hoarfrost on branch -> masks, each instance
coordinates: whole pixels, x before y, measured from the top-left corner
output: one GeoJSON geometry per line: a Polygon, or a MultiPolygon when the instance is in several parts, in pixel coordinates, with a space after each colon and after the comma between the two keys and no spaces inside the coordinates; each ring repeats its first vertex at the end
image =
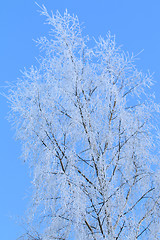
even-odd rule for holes
{"type": "Polygon", "coordinates": [[[11,91],[9,97],[11,103],[12,115],[16,128],[18,138],[22,140],[23,146],[23,158],[28,161],[33,170],[33,184],[34,190],[31,214],[32,224],[38,226],[43,240],[60,239],[100,240],[141,239],[159,239],[160,190],[159,175],[159,162],[156,156],[156,134],[158,130],[155,125],[156,114],[159,110],[159,106],[155,104],[148,90],[152,84],[152,76],[143,74],[137,70],[134,64],[134,56],[124,53],[115,43],[115,38],[108,33],[106,37],[95,40],[95,46],[90,48],[89,36],[83,37],[77,16],[72,16],[66,11],[62,17],[59,12],[50,16],[44,6],[41,13],[47,17],[47,22],[52,27],[48,39],[46,37],[40,38],[37,42],[44,54],[41,58],[39,68],[32,67],[29,71],[25,70],[22,78],[11,91]]]}

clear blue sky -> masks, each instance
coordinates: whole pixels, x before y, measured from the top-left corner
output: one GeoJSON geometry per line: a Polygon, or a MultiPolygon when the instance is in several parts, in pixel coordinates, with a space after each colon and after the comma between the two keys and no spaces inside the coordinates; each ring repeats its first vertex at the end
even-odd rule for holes
{"type": "MultiPolygon", "coordinates": [[[[156,95],[156,101],[160,103],[160,1],[158,0],[73,0],[37,0],[39,5],[44,4],[48,10],[54,12],[58,9],[62,14],[67,7],[69,12],[78,15],[80,22],[83,22],[85,26],[84,32],[92,36],[96,37],[100,35],[104,36],[110,30],[112,34],[115,34],[118,45],[122,45],[123,49],[131,53],[137,53],[144,49],[139,57],[140,59],[137,63],[139,69],[141,69],[145,72],[149,69],[151,73],[155,72],[154,78],[157,82],[153,89],[156,95]]],[[[14,83],[18,77],[22,77],[20,72],[24,67],[28,68],[36,63],[35,57],[38,57],[39,52],[33,40],[46,34],[49,28],[43,24],[45,18],[39,15],[37,5],[31,0],[7,0],[1,1],[0,26],[0,93],[7,82],[14,83]]],[[[7,122],[6,117],[9,110],[8,105],[4,97],[0,96],[0,126],[1,130],[0,147],[1,156],[0,159],[0,167],[1,171],[0,178],[0,239],[5,240],[14,240],[21,234],[21,228],[15,221],[15,216],[23,216],[23,213],[27,207],[29,201],[30,191],[30,184],[29,171],[27,167],[20,158],[21,152],[20,144],[14,140],[14,132],[11,128],[11,125],[7,122]]]]}

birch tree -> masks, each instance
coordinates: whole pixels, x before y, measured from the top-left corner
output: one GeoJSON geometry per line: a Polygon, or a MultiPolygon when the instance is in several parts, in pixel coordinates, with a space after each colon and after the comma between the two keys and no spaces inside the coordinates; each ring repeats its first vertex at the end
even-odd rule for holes
{"type": "Polygon", "coordinates": [[[60,239],[93,240],[156,239],[160,239],[160,180],[158,149],[158,128],[155,123],[158,118],[159,106],[155,104],[153,94],[149,94],[152,83],[152,75],[139,72],[135,65],[135,56],[131,56],[116,45],[115,38],[108,33],[105,38],[100,37],[92,43],[88,36],[83,36],[77,16],[71,15],[66,11],[63,16],[59,13],[49,15],[44,5],[41,10],[41,14],[45,16],[51,28],[49,36],[38,39],[36,44],[40,46],[41,54],[38,67],[31,67],[30,70],[25,70],[22,77],[10,91],[9,98],[11,105],[11,117],[16,129],[17,138],[21,140],[22,146],[23,159],[28,162],[32,170],[33,180],[33,192],[32,205],[30,211],[30,223],[39,227],[42,240],[60,239]]]}

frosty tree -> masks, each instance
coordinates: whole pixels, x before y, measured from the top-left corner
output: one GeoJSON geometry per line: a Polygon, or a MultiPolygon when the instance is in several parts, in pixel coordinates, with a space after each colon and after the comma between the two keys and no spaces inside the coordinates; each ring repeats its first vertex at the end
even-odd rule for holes
{"type": "Polygon", "coordinates": [[[44,53],[39,62],[39,68],[32,67],[29,71],[25,70],[22,78],[11,91],[9,97],[11,103],[12,115],[17,132],[17,137],[23,142],[23,156],[29,163],[33,171],[33,203],[30,213],[30,222],[40,228],[41,239],[45,240],[58,239],[94,240],[159,239],[160,230],[160,201],[159,162],[156,156],[155,151],[157,145],[156,134],[158,130],[155,124],[156,114],[159,110],[148,90],[152,84],[152,76],[143,74],[137,70],[134,64],[134,57],[124,53],[115,43],[115,39],[108,34],[105,39],[101,37],[95,41],[95,46],[91,49],[89,38],[82,36],[80,24],[77,17],[71,15],[66,11],[62,17],[58,11],[55,15],[50,16],[44,6],[41,13],[46,16],[51,28],[49,37],[40,38],[37,42],[44,53]]]}

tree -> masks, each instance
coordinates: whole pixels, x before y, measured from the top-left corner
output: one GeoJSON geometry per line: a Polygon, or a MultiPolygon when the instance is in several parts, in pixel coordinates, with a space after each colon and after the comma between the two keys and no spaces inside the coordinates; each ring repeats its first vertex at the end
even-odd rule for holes
{"type": "Polygon", "coordinates": [[[29,71],[25,70],[23,76],[11,90],[9,96],[12,111],[11,115],[16,128],[17,136],[23,143],[23,158],[28,161],[33,171],[33,203],[30,215],[32,223],[36,222],[39,226],[42,240],[59,239],[90,239],[99,240],[104,239],[108,240],[131,239],[159,239],[160,230],[160,200],[159,163],[157,155],[158,131],[156,122],[159,106],[153,102],[153,96],[149,93],[149,89],[152,84],[152,78],[151,74],[146,75],[136,69],[134,63],[135,57],[125,53],[115,44],[115,38],[109,34],[104,38],[100,37],[92,48],[88,37],[83,37],[77,16],[72,16],[66,11],[62,17],[58,11],[55,15],[50,16],[44,6],[40,12],[47,17],[47,21],[51,28],[50,36],[41,38],[37,41],[43,53],[38,68],[31,67],[29,71]]]}

